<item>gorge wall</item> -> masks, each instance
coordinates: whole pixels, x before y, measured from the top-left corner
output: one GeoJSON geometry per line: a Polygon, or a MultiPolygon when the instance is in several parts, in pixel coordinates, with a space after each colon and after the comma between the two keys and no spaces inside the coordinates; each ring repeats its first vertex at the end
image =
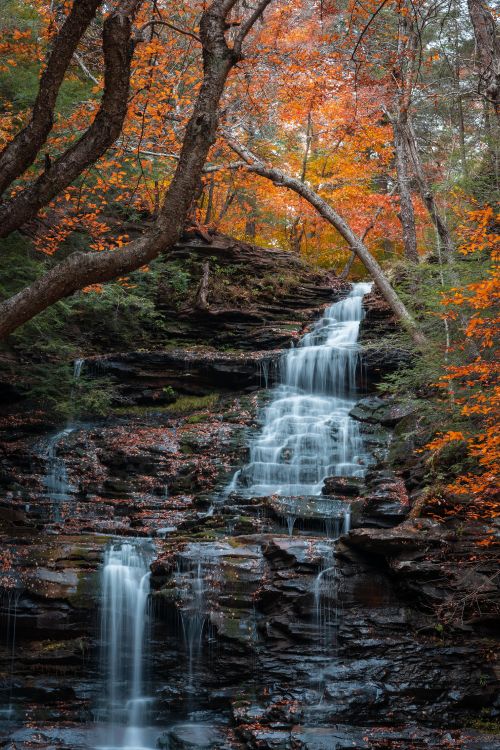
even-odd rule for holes
{"type": "Polygon", "coordinates": [[[106,419],[61,424],[23,400],[8,400],[2,411],[0,479],[0,567],[2,642],[0,646],[1,748],[44,748],[137,747],[130,738],[101,739],[105,685],[101,643],[102,574],[110,546],[153,538],[143,683],[152,701],[140,746],[188,750],[272,749],[283,750],[458,748],[465,750],[492,750],[499,744],[494,732],[499,710],[493,634],[499,618],[494,603],[494,557],[469,568],[477,532],[457,528],[425,514],[426,470],[414,435],[420,402],[377,393],[373,389],[382,376],[410,362],[414,354],[395,334],[396,324],[376,292],[364,298],[366,316],[359,330],[363,356],[358,368],[356,404],[351,411],[372,459],[364,477],[328,477],[319,498],[307,502],[293,518],[276,497],[253,497],[228,486],[236,471],[248,461],[248,442],[259,433],[262,410],[270,397],[264,386],[275,381],[280,352],[305,333],[328,305],[346,296],[351,288],[331,275],[313,273],[289,254],[264,250],[219,237],[210,245],[190,237],[179,246],[174,260],[190,270],[189,305],[182,307],[166,281],[156,303],[166,320],[164,345],[132,351],[87,351],[79,375],[90,380],[106,375],[114,384],[113,405],[106,419]],[[339,502],[350,507],[351,529],[337,540],[328,508],[339,502]],[[208,305],[196,306],[202,269],[208,259],[210,270],[208,305]],[[439,617],[440,607],[461,607],[463,612],[444,630],[439,617]]]}

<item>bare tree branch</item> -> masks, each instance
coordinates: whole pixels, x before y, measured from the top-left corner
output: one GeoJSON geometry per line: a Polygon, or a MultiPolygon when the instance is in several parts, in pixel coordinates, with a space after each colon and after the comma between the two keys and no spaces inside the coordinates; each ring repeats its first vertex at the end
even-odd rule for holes
{"type": "Polygon", "coordinates": [[[233,49],[238,56],[241,52],[242,44],[247,35],[254,25],[256,21],[260,18],[266,8],[273,0],[261,0],[253,12],[243,23],[236,38],[233,49]]]}
{"type": "Polygon", "coordinates": [[[147,29],[154,26],[159,25],[167,27],[179,33],[190,37],[200,44],[203,44],[199,36],[189,30],[183,29],[169,22],[162,20],[158,19],[154,19],[149,21],[142,26],[138,33],[137,38],[138,41],[144,41],[143,32],[147,29]]]}

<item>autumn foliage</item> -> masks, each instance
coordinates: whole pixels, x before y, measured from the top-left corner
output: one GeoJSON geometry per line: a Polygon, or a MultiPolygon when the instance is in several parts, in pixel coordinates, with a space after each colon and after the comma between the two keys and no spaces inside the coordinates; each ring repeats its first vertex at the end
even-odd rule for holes
{"type": "Polygon", "coordinates": [[[498,429],[500,410],[500,388],[498,364],[498,334],[499,328],[498,305],[500,294],[500,240],[497,230],[499,218],[490,207],[469,211],[460,227],[461,244],[459,252],[463,255],[481,254],[489,258],[489,271],[486,277],[457,289],[452,289],[443,299],[446,319],[456,320],[460,311],[466,311],[467,322],[463,331],[464,337],[459,349],[467,360],[464,364],[448,366],[439,383],[442,388],[453,394],[461,416],[468,427],[461,430],[449,430],[438,435],[427,447],[430,451],[441,451],[444,446],[460,441],[466,442],[468,454],[477,461],[477,469],[460,476],[446,487],[447,493],[470,500],[465,513],[470,518],[492,518],[498,515],[500,508],[498,489],[500,462],[500,435],[498,429]]]}

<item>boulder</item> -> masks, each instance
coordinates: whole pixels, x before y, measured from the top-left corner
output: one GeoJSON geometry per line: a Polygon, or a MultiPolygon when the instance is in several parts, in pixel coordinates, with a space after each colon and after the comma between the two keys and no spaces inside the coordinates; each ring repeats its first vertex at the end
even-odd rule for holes
{"type": "Polygon", "coordinates": [[[433,549],[447,544],[452,535],[443,525],[436,521],[425,518],[420,519],[410,519],[395,527],[387,529],[367,528],[357,528],[352,530],[348,538],[348,543],[366,552],[388,557],[417,550],[433,549]]]}
{"type": "Polygon", "coordinates": [[[376,396],[370,396],[360,400],[350,412],[350,416],[359,421],[374,424],[379,424],[385,427],[394,427],[402,420],[407,417],[416,413],[419,407],[418,401],[412,400],[401,401],[396,399],[391,398],[387,399],[376,396]]]}
{"type": "Polygon", "coordinates": [[[325,478],[323,489],[322,487],[322,494],[333,496],[343,496],[356,497],[360,495],[364,487],[364,480],[356,477],[344,477],[334,476],[325,478]]]}
{"type": "Polygon", "coordinates": [[[230,750],[230,745],[226,744],[226,739],[224,733],[218,728],[205,724],[188,723],[176,726],[161,736],[157,742],[157,747],[161,750],[223,750],[226,748],[230,750]]]}

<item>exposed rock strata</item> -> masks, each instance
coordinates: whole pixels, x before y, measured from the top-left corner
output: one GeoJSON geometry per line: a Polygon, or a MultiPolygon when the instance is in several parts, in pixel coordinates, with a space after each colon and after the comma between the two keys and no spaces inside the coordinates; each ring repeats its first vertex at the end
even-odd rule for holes
{"type": "MultiPolygon", "coordinates": [[[[1,745],[11,750],[88,748],[88,728],[93,725],[101,684],[99,673],[99,574],[104,547],[112,535],[155,536],[157,556],[151,568],[155,616],[150,653],[159,741],[174,750],[341,750],[415,750],[428,747],[443,750],[494,750],[499,740],[490,732],[500,713],[492,635],[498,616],[495,606],[494,553],[473,561],[481,528],[458,532],[453,524],[415,517],[415,505],[425,481],[410,443],[404,442],[405,463],[397,449],[418,411],[418,404],[367,396],[353,410],[375,459],[364,481],[337,477],[326,480],[324,492],[288,537],[280,503],[276,498],[246,498],[222,492],[233,470],[245,461],[247,440],[256,428],[257,394],[221,392],[254,387],[249,370],[228,374],[236,361],[247,363],[247,354],[218,353],[211,363],[199,359],[192,393],[221,390],[220,399],[186,413],[150,408],[121,413],[98,425],[76,425],[58,441],[57,452],[67,471],[68,497],[57,507],[46,486],[49,461],[45,418],[31,415],[3,432],[0,483],[1,621],[7,636],[0,650],[0,696],[13,712],[1,745]],[[204,584],[202,647],[195,661],[193,682],[186,679],[189,660],[183,628],[190,615],[190,582],[199,570],[204,584]],[[321,502],[351,504],[353,530],[335,545],[325,539],[321,502]]],[[[190,357],[170,351],[157,354],[145,371],[133,352],[124,359],[133,401],[146,400],[168,381],[150,382],[162,377],[168,354],[171,379],[190,357]]],[[[384,353],[377,367],[392,366],[384,353]]]]}

